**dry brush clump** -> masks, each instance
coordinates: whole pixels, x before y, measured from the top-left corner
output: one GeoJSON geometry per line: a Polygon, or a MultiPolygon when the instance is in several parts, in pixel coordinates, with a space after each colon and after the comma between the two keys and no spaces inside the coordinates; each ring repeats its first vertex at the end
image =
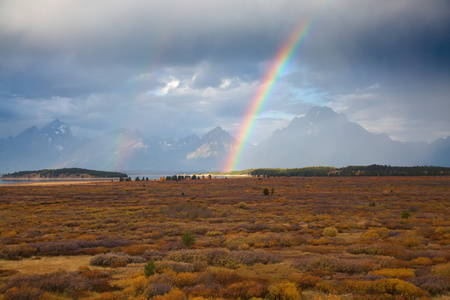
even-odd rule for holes
{"type": "Polygon", "coordinates": [[[372,271],[369,274],[377,275],[389,278],[394,278],[407,279],[415,277],[415,274],[414,269],[408,268],[397,268],[399,269],[391,268],[386,268],[378,270],[372,271]]]}
{"type": "Polygon", "coordinates": [[[166,254],[168,253],[161,252],[157,250],[153,249],[148,249],[150,250],[146,250],[142,256],[147,260],[152,260],[154,261],[161,260],[168,255],[166,254]]]}
{"type": "Polygon", "coordinates": [[[195,270],[194,264],[190,263],[181,262],[173,261],[169,261],[163,260],[165,261],[161,261],[155,262],[156,269],[155,269],[157,273],[163,273],[168,271],[169,270],[175,273],[192,272],[196,271],[195,270]]]}
{"type": "Polygon", "coordinates": [[[338,230],[334,227],[328,227],[324,228],[322,234],[324,235],[322,236],[329,237],[334,237],[338,234],[338,230]]]}
{"type": "Polygon", "coordinates": [[[384,253],[382,245],[373,243],[374,244],[363,243],[359,243],[357,244],[353,244],[347,247],[346,251],[350,253],[355,255],[359,254],[376,255],[381,255],[384,253]]]}
{"type": "Polygon", "coordinates": [[[268,299],[275,300],[299,300],[301,299],[301,295],[295,284],[291,282],[282,282],[273,285],[269,288],[268,299]]]}
{"type": "Polygon", "coordinates": [[[315,253],[322,254],[329,254],[340,253],[344,252],[345,248],[344,246],[334,245],[328,245],[330,244],[322,245],[314,245],[308,244],[310,245],[305,245],[298,248],[303,252],[315,253]]]}
{"type": "Polygon", "coordinates": [[[32,256],[50,256],[73,255],[91,254],[93,252],[102,251],[113,248],[123,246],[130,245],[131,242],[120,238],[113,239],[102,239],[94,241],[81,240],[69,241],[42,242],[23,245],[12,245],[3,247],[0,252],[0,257],[4,259],[8,259],[12,260],[31,257],[32,256]]]}
{"type": "Polygon", "coordinates": [[[110,277],[109,273],[85,269],[78,272],[61,272],[39,275],[18,276],[8,282],[4,292],[4,299],[37,299],[47,292],[49,293],[64,294],[74,298],[80,297],[91,291],[99,293],[117,290],[117,287],[111,286],[109,283],[108,278],[110,277]]]}
{"type": "Polygon", "coordinates": [[[366,273],[374,268],[373,261],[364,258],[358,259],[346,257],[333,256],[329,255],[312,255],[306,256],[296,259],[292,264],[293,267],[305,272],[322,271],[326,271],[334,273],[346,273],[351,274],[366,273]]]}
{"type": "Polygon", "coordinates": [[[304,289],[310,289],[315,287],[318,283],[322,281],[322,279],[318,276],[310,274],[312,273],[307,272],[300,275],[296,274],[296,275],[291,276],[291,279],[296,283],[299,288],[304,289]]]}
{"type": "Polygon", "coordinates": [[[177,261],[189,263],[201,262],[205,262],[209,265],[214,266],[230,268],[237,268],[239,264],[251,266],[251,265],[260,264],[278,263],[282,261],[282,259],[280,255],[259,250],[249,251],[251,250],[243,250],[231,251],[224,249],[207,249],[203,250],[183,250],[170,252],[165,258],[167,260],[177,261]]]}
{"type": "MultiPolygon", "coordinates": [[[[371,281],[349,280],[341,282],[339,286],[333,287],[343,293],[350,292],[361,295],[366,295],[367,298],[371,296],[368,295],[396,295],[400,297],[400,299],[416,299],[422,296],[426,296],[425,292],[415,285],[407,281],[395,278],[384,278],[371,281]]],[[[323,287],[326,289],[326,286],[323,287]]]]}
{"type": "Polygon", "coordinates": [[[216,271],[204,271],[196,273],[186,272],[175,273],[168,269],[165,273],[155,275],[148,278],[142,276],[135,278],[132,282],[130,287],[127,291],[133,298],[144,297],[148,298],[153,297],[164,297],[164,299],[172,299],[174,292],[183,299],[206,299],[210,298],[215,299],[219,298],[224,299],[249,299],[254,297],[258,297],[264,298],[268,297],[271,288],[269,281],[263,278],[241,276],[233,271],[219,269],[216,271]]]}
{"type": "Polygon", "coordinates": [[[13,260],[18,260],[23,258],[27,258],[31,257],[36,254],[37,250],[37,249],[28,245],[9,245],[11,246],[6,246],[1,249],[0,252],[0,256],[2,259],[13,260]]]}
{"type": "Polygon", "coordinates": [[[424,276],[412,278],[409,281],[421,289],[433,295],[443,294],[450,291],[450,277],[446,276],[439,276],[430,274],[424,276]]]}
{"type": "Polygon", "coordinates": [[[240,235],[232,236],[228,237],[224,243],[224,246],[230,250],[242,250],[246,248],[249,249],[250,247],[257,248],[287,247],[296,246],[304,243],[306,241],[300,235],[293,233],[284,233],[286,232],[278,233],[257,232],[255,233],[251,233],[245,236],[240,235]]]}
{"type": "Polygon", "coordinates": [[[175,204],[171,204],[161,210],[169,217],[176,219],[195,219],[199,218],[204,219],[213,217],[213,213],[206,205],[198,203],[186,202],[180,202],[175,204]]]}
{"type": "Polygon", "coordinates": [[[244,299],[259,298],[264,297],[267,293],[267,287],[259,282],[252,280],[244,280],[244,281],[233,283],[229,285],[225,288],[220,291],[223,297],[233,299],[244,299]]]}
{"type": "Polygon", "coordinates": [[[132,256],[128,254],[120,252],[116,252],[114,253],[108,253],[96,255],[90,259],[90,265],[94,266],[111,267],[124,267],[130,263],[144,263],[148,261],[140,256],[132,256]]]}

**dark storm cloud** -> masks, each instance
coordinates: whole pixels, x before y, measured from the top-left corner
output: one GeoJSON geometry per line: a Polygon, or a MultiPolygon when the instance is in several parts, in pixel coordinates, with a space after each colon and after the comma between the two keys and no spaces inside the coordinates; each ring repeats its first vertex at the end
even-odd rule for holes
{"type": "Polygon", "coordinates": [[[40,124],[53,118],[61,118],[75,126],[80,134],[127,126],[135,126],[145,132],[157,133],[163,120],[170,120],[171,126],[164,126],[165,134],[181,134],[180,124],[188,124],[193,132],[201,132],[218,125],[235,133],[243,114],[276,52],[295,27],[302,22],[313,20],[307,39],[302,43],[289,71],[278,83],[260,119],[259,139],[285,124],[289,117],[305,112],[312,104],[329,105],[376,132],[384,131],[396,138],[406,140],[428,140],[450,134],[450,124],[448,120],[450,75],[450,5],[448,1],[431,0],[365,1],[350,0],[340,1],[205,1],[125,1],[113,0],[105,1],[7,0],[0,3],[0,116],[4,121],[1,127],[0,136],[17,133],[19,121],[40,124]]]}
{"type": "Polygon", "coordinates": [[[323,18],[323,22],[319,23],[310,39],[311,46],[305,49],[305,59],[312,59],[315,66],[325,70],[338,67],[346,74],[351,71],[364,74],[362,78],[353,76],[352,80],[356,85],[362,81],[372,79],[380,79],[383,75],[399,83],[406,82],[416,77],[430,77],[434,79],[443,75],[448,76],[448,66],[450,62],[450,4],[445,1],[348,1],[349,6],[343,6],[337,1],[323,18]]]}
{"type": "Polygon", "coordinates": [[[309,72],[305,75],[310,84],[328,93],[331,106],[348,114],[350,119],[361,123],[367,128],[376,132],[387,132],[394,138],[402,140],[432,140],[450,133],[450,123],[446,120],[450,111],[450,103],[449,99],[450,85],[450,3],[445,1],[346,1],[347,6],[335,1],[314,30],[316,34],[311,35],[300,59],[309,67],[309,72]]]}

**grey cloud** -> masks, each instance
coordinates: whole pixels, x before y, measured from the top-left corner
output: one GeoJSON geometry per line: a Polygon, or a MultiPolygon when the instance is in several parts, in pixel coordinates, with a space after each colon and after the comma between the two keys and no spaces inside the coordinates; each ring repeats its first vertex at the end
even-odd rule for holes
{"type": "MultiPolygon", "coordinates": [[[[330,16],[319,23],[315,29],[316,33],[311,36],[311,44],[305,48],[305,59],[312,59],[314,65],[321,69],[334,68],[338,67],[344,73],[344,80],[353,75],[353,83],[358,86],[365,81],[382,79],[400,83],[419,77],[435,79],[435,76],[449,75],[444,66],[450,64],[450,4],[445,1],[363,1],[346,1],[347,5],[334,2],[337,11],[329,12],[330,16]]],[[[348,85],[348,82],[336,81],[348,85]]]]}
{"type": "MultiPolygon", "coordinates": [[[[450,75],[450,4],[446,1],[435,0],[361,1],[354,0],[334,1],[244,1],[152,1],[134,0],[130,1],[26,0],[10,0],[0,2],[0,117],[4,120],[14,118],[41,120],[59,117],[76,127],[80,133],[94,132],[129,125],[146,132],[164,131],[166,135],[177,134],[187,129],[200,132],[218,126],[235,133],[258,84],[280,46],[298,24],[314,19],[307,38],[301,45],[290,70],[279,82],[266,107],[255,135],[262,139],[265,132],[283,125],[286,117],[301,114],[313,105],[329,103],[355,121],[363,121],[374,131],[384,131],[403,140],[436,137],[450,134],[450,125],[447,119],[450,75]],[[180,81],[179,86],[160,96],[150,93],[165,88],[169,77],[180,81]],[[70,113],[63,107],[64,100],[71,105],[70,113]],[[377,124],[377,120],[385,120],[384,124],[377,124]],[[378,84],[379,88],[367,90],[378,84]]],[[[8,127],[19,125],[5,120],[1,135],[13,132],[8,127]]]]}

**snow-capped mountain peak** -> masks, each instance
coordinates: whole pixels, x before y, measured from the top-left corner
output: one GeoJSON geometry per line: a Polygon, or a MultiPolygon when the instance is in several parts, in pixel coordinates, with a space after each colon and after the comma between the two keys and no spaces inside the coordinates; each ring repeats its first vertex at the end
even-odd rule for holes
{"type": "Polygon", "coordinates": [[[73,136],[69,126],[62,122],[58,119],[55,119],[55,120],[45,125],[40,131],[42,135],[46,137],[50,141],[48,142],[58,141],[62,139],[66,139],[74,137],[73,136]]]}

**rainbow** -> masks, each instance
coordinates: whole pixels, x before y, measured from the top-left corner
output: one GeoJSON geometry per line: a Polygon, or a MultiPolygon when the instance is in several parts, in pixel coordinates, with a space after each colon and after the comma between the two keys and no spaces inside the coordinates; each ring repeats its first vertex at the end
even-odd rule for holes
{"type": "Polygon", "coordinates": [[[104,161],[104,168],[108,170],[117,170],[124,167],[123,165],[127,160],[131,156],[134,142],[132,138],[131,141],[128,136],[131,133],[124,129],[119,129],[119,131],[111,134],[116,135],[116,137],[110,141],[110,145],[109,147],[111,150],[110,156],[104,161]]]}
{"type": "Polygon", "coordinates": [[[319,9],[308,22],[301,22],[292,32],[282,45],[275,56],[270,67],[263,78],[244,116],[242,124],[236,138],[236,142],[231,151],[226,161],[223,171],[229,171],[238,170],[242,159],[246,151],[249,139],[255,127],[257,118],[263,109],[278,82],[286,71],[294,57],[295,54],[302,43],[307,37],[319,17],[334,0],[324,0],[319,9]]]}
{"type": "Polygon", "coordinates": [[[246,149],[247,142],[256,124],[256,118],[261,112],[268,100],[278,81],[286,70],[293,58],[297,50],[306,37],[311,27],[312,22],[307,23],[303,23],[298,26],[278,51],[269,69],[266,73],[245,114],[240,130],[237,135],[236,139],[236,143],[231,152],[223,169],[227,171],[237,170],[239,166],[246,149]]]}

